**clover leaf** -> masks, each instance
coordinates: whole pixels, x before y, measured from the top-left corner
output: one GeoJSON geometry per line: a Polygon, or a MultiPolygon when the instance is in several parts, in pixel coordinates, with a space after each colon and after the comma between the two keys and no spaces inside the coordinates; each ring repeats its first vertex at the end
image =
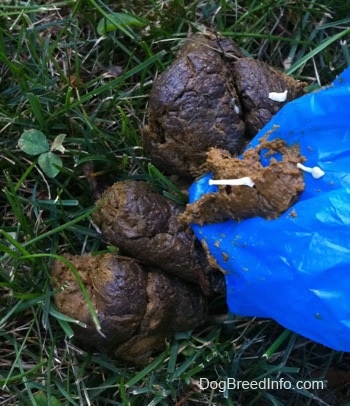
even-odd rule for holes
{"type": "Polygon", "coordinates": [[[34,129],[24,130],[18,142],[18,147],[24,152],[30,155],[39,155],[38,163],[41,168],[48,177],[53,178],[60,172],[60,169],[63,165],[61,158],[51,151],[57,150],[64,154],[65,149],[62,145],[65,135],[61,134],[57,136],[50,147],[48,140],[45,134],[38,130],[34,129]]]}

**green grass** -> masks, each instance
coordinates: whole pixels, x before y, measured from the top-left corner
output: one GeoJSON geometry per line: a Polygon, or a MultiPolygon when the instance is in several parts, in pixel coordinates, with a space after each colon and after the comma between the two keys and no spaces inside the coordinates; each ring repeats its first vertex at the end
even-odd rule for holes
{"type": "MultiPolygon", "coordinates": [[[[154,77],[171,63],[188,32],[210,28],[233,38],[247,54],[281,68],[289,57],[288,72],[314,86],[327,84],[349,64],[348,46],[342,42],[350,37],[350,1],[239,1],[192,0],[116,2],[98,0],[32,1],[4,1],[0,4],[0,265],[0,405],[147,405],[219,405],[344,405],[348,396],[349,355],[328,349],[286,331],[272,321],[242,318],[215,317],[203,328],[191,333],[178,334],[147,368],[128,366],[97,353],[86,352],[68,338],[73,334],[68,319],[54,308],[49,280],[51,263],[56,256],[66,252],[81,254],[105,249],[90,219],[94,201],[95,183],[109,184],[125,178],[145,179],[158,184],[179,201],[183,198],[149,162],[140,147],[139,128],[145,121],[147,99],[154,77]],[[65,134],[63,154],[58,152],[64,163],[56,178],[48,178],[37,164],[36,157],[27,155],[17,148],[18,138],[28,128],[43,131],[50,143],[60,134],[65,134]],[[198,390],[200,377],[216,380],[234,376],[237,380],[285,379],[289,380],[328,379],[327,389],[321,390],[236,390],[230,391],[198,390]],[[112,14],[121,11],[140,17],[140,24],[125,25],[112,14]],[[97,31],[102,18],[119,26],[102,36],[97,31]]],[[[220,308],[221,303],[212,303],[213,307],[220,308]]]]}

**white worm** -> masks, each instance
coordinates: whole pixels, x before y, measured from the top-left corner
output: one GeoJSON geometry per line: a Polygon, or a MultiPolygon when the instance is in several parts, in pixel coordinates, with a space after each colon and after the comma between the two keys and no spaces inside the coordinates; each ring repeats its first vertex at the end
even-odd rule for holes
{"type": "Polygon", "coordinates": [[[283,102],[286,101],[287,97],[288,90],[286,89],[285,91],[281,93],[275,92],[270,92],[268,96],[271,100],[279,102],[283,102]]]}
{"type": "Polygon", "coordinates": [[[322,169],[316,166],[312,168],[310,167],[305,166],[300,163],[297,163],[297,167],[301,169],[306,172],[311,173],[312,176],[316,179],[317,179],[323,176],[325,173],[322,169]]]}
{"type": "Polygon", "coordinates": [[[255,186],[253,180],[249,177],[241,177],[243,178],[235,179],[226,179],[214,180],[210,179],[209,181],[209,185],[223,185],[234,186],[245,185],[251,187],[255,186]]]}
{"type": "Polygon", "coordinates": [[[240,114],[240,110],[238,106],[237,107],[236,103],[234,96],[231,100],[231,103],[236,113],[237,114],[239,115],[240,114]]]}

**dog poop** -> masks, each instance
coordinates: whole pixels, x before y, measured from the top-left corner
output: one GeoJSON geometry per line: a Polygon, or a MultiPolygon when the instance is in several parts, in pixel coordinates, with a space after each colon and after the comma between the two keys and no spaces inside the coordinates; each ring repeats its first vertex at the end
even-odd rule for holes
{"type": "Polygon", "coordinates": [[[133,257],[150,266],[159,268],[184,280],[201,286],[202,290],[209,296],[217,290],[216,282],[222,285],[216,273],[205,260],[205,256],[191,229],[182,225],[177,217],[183,212],[184,208],[163,195],[159,194],[152,186],[144,182],[129,180],[115,183],[107,190],[96,204],[98,209],[92,215],[93,220],[99,227],[105,240],[119,248],[123,254],[133,257]]]}
{"type": "Polygon", "coordinates": [[[195,177],[207,171],[212,172],[214,179],[250,178],[254,186],[218,186],[218,193],[210,193],[185,208],[164,196],[148,183],[131,180],[115,183],[102,194],[91,217],[100,230],[103,242],[117,247],[119,255],[109,254],[75,256],[66,254],[65,258],[71,262],[55,260],[52,269],[52,285],[57,292],[54,296],[55,304],[60,312],[80,322],[72,325],[76,337],[84,344],[128,362],[145,364],[151,360],[154,354],[162,350],[174,333],[193,329],[203,324],[207,314],[207,300],[226,293],[224,274],[217,270],[218,265],[195,237],[189,223],[219,222],[231,218],[238,220],[254,216],[275,218],[293,204],[304,187],[302,171],[296,165],[303,162],[298,146],[287,146],[281,139],[268,142],[264,139],[257,147],[248,149],[241,160],[237,158],[248,142],[286,102],[302,95],[304,84],[291,79],[262,62],[248,59],[231,40],[211,35],[196,34],[189,37],[175,61],[155,81],[149,98],[148,123],[142,130],[142,141],[145,152],[159,169],[187,184],[195,177]],[[82,291],[83,284],[101,326],[101,332],[97,329],[82,291]],[[269,156],[269,164],[263,165],[260,159],[262,154],[269,156]]]}
{"type": "Polygon", "coordinates": [[[213,173],[213,179],[233,179],[248,178],[253,182],[248,185],[218,185],[218,192],[207,193],[195,202],[187,205],[185,212],[181,216],[181,220],[186,223],[196,223],[202,225],[206,223],[218,223],[229,219],[240,220],[258,216],[270,219],[277,218],[292,205],[297,201],[298,197],[305,187],[302,172],[296,164],[303,162],[304,158],[300,154],[298,145],[287,146],[284,140],[277,139],[270,141],[266,141],[266,137],[262,137],[258,146],[246,150],[243,154],[242,159],[232,156],[226,151],[213,148],[209,151],[206,166],[207,171],[213,173]],[[262,159],[269,161],[263,164],[262,159]]]}
{"type": "Polygon", "coordinates": [[[245,127],[240,114],[241,106],[231,78],[229,67],[222,56],[222,52],[217,43],[201,35],[195,35],[190,38],[181,50],[180,54],[167,70],[160,75],[155,82],[150,95],[149,104],[149,125],[143,130],[143,142],[145,150],[151,157],[154,164],[168,173],[189,177],[191,173],[197,172],[198,165],[205,161],[205,153],[209,147],[214,146],[227,149],[233,153],[238,153],[241,149],[243,144],[245,127]]]}
{"type": "Polygon", "coordinates": [[[262,62],[244,57],[237,45],[227,38],[209,38],[205,35],[197,34],[189,37],[175,61],[155,81],[150,95],[148,113],[148,125],[143,128],[142,134],[144,150],[150,157],[154,165],[168,174],[173,174],[188,178],[202,174],[201,165],[205,162],[207,151],[212,147],[224,149],[234,156],[240,154],[248,140],[252,138],[286,102],[303,95],[306,84],[293,79],[262,62]],[[285,92],[285,102],[271,100],[270,94],[285,92]]]}
{"type": "Polygon", "coordinates": [[[303,95],[306,83],[298,81],[277,70],[261,61],[247,58],[242,58],[233,63],[233,74],[237,91],[244,110],[244,120],[246,128],[246,135],[249,139],[255,136],[263,127],[281,108],[285,104],[290,101],[303,95]],[[280,100],[270,96],[274,94],[285,96],[280,100]]]}
{"type": "Polygon", "coordinates": [[[55,260],[52,270],[52,284],[54,288],[60,290],[54,297],[55,304],[60,312],[85,324],[86,328],[76,324],[72,325],[76,338],[87,346],[94,347],[103,352],[113,354],[116,358],[138,364],[148,363],[154,354],[164,349],[166,341],[175,333],[192,329],[202,324],[205,320],[207,312],[207,301],[200,291],[182,280],[153,268],[144,266],[131,259],[112,254],[93,256],[87,254],[82,256],[65,255],[66,257],[77,270],[99,319],[102,335],[98,332],[94,324],[82,292],[70,268],[63,262],[55,260]]]}

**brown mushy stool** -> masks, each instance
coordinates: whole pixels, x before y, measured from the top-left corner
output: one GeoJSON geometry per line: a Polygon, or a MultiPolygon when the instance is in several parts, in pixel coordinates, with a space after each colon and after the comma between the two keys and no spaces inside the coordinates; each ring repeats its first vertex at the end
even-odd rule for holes
{"type": "Polygon", "coordinates": [[[145,267],[130,259],[121,258],[116,255],[107,254],[96,256],[85,255],[81,256],[66,255],[76,269],[90,298],[99,320],[104,337],[98,332],[93,322],[85,300],[77,282],[69,267],[62,262],[55,260],[52,270],[52,284],[55,289],[62,289],[54,297],[55,304],[60,312],[86,324],[86,328],[73,324],[75,335],[83,344],[96,348],[100,351],[112,354],[119,359],[142,364],[148,363],[154,354],[164,349],[166,341],[175,333],[192,329],[204,323],[207,313],[207,303],[203,295],[191,285],[177,278],[163,273],[154,269],[145,267]]]}
{"type": "Polygon", "coordinates": [[[246,127],[246,134],[248,138],[254,137],[271,119],[286,103],[303,95],[306,83],[300,82],[269,66],[264,62],[246,58],[241,58],[233,64],[233,74],[237,91],[244,110],[244,119],[246,127]],[[274,101],[269,98],[269,93],[273,92],[280,93],[284,93],[287,89],[287,96],[285,102],[274,101]]]}
{"type": "Polygon", "coordinates": [[[232,218],[237,221],[248,218],[258,216],[270,219],[276,218],[296,202],[300,194],[304,189],[303,172],[297,168],[297,163],[305,160],[301,157],[298,145],[287,146],[284,140],[276,139],[268,142],[264,137],[258,146],[245,150],[242,159],[231,157],[227,151],[219,150],[214,148],[209,151],[206,165],[208,172],[213,172],[213,179],[238,179],[249,176],[254,182],[253,188],[245,185],[235,186],[219,186],[219,193],[207,193],[195,202],[187,205],[185,212],[180,218],[185,224],[194,223],[200,224],[221,222],[232,218]],[[281,153],[281,160],[272,156],[268,165],[264,166],[261,162],[261,152],[267,156],[281,153]]]}
{"type": "Polygon", "coordinates": [[[201,35],[194,35],[188,39],[179,56],[166,71],[161,74],[155,81],[150,96],[149,102],[148,125],[143,131],[143,142],[145,150],[155,165],[169,174],[175,174],[188,177],[192,174],[198,174],[198,167],[204,162],[208,148],[214,146],[227,149],[233,154],[238,154],[243,145],[245,127],[239,113],[241,109],[228,65],[225,61],[221,48],[213,41],[201,35]]]}
{"type": "Polygon", "coordinates": [[[226,150],[233,156],[240,154],[247,141],[256,135],[259,131],[285,103],[303,95],[306,83],[297,81],[262,62],[245,57],[234,42],[227,38],[215,38],[200,34],[196,34],[189,37],[176,60],[155,81],[149,98],[148,125],[143,128],[142,135],[144,149],[154,164],[165,173],[189,178],[202,174],[201,167],[206,158],[206,152],[212,147],[226,150]],[[282,93],[287,90],[286,102],[271,101],[268,94],[273,92],[282,93]]]}
{"type": "Polygon", "coordinates": [[[93,220],[101,230],[105,240],[119,248],[122,253],[142,261],[148,265],[155,267],[172,274],[186,281],[200,285],[203,291],[209,296],[218,291],[222,292],[224,288],[222,275],[215,275],[218,273],[205,261],[205,256],[191,229],[180,222],[178,216],[184,211],[183,207],[155,191],[152,186],[144,182],[128,180],[116,183],[108,189],[97,203],[98,208],[92,215],[93,220]]]}

